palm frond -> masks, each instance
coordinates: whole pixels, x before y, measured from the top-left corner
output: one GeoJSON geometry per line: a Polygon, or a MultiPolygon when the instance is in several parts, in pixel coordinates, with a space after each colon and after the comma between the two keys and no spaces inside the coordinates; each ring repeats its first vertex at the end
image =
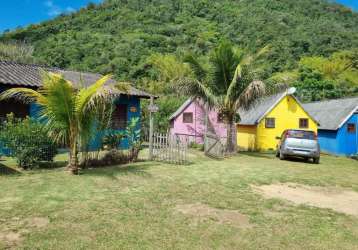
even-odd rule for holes
{"type": "Polygon", "coordinates": [[[212,68],[211,75],[213,87],[214,90],[221,95],[222,94],[226,93],[227,88],[228,89],[238,64],[240,63],[240,57],[236,54],[232,45],[228,42],[220,42],[220,45],[214,51],[211,57],[212,68]]]}
{"type": "Polygon", "coordinates": [[[216,106],[217,102],[217,96],[213,94],[210,88],[209,88],[199,81],[195,79],[187,78],[182,78],[177,81],[175,87],[177,91],[183,95],[190,96],[188,97],[195,98],[200,98],[211,107],[216,106]]]}
{"type": "Polygon", "coordinates": [[[229,87],[226,94],[226,98],[230,100],[235,98],[235,95],[238,93],[237,88],[239,84],[243,84],[241,83],[242,75],[242,69],[241,65],[238,65],[235,71],[233,78],[229,87]]]}
{"type": "Polygon", "coordinates": [[[108,89],[104,89],[103,87],[106,83],[111,77],[111,75],[107,75],[101,78],[93,84],[86,88],[83,88],[77,93],[75,107],[76,113],[83,113],[87,112],[89,108],[95,106],[96,102],[96,101],[101,100],[104,98],[108,97],[109,91],[108,93],[108,89]]]}
{"type": "Polygon", "coordinates": [[[61,75],[52,73],[43,73],[43,87],[39,91],[42,95],[46,97],[46,104],[42,106],[39,112],[41,120],[43,121],[46,127],[50,132],[50,136],[54,138],[56,141],[66,143],[68,142],[69,132],[70,128],[74,126],[74,120],[75,102],[74,97],[75,90],[72,84],[68,81],[64,79],[61,75]]]}
{"type": "Polygon", "coordinates": [[[247,110],[251,108],[253,104],[254,104],[258,101],[260,97],[264,96],[266,92],[265,84],[261,81],[252,81],[241,94],[235,104],[237,110],[240,108],[247,110]]]}
{"type": "Polygon", "coordinates": [[[204,67],[199,61],[193,54],[189,54],[184,57],[184,63],[187,63],[190,67],[194,74],[197,79],[202,82],[205,81],[205,80],[207,76],[207,72],[204,67]]]}
{"type": "Polygon", "coordinates": [[[0,94],[0,100],[5,100],[14,99],[18,101],[23,103],[28,104],[35,102],[39,103],[40,105],[44,105],[46,102],[46,98],[40,93],[39,92],[29,88],[12,88],[5,91],[0,94]]]}

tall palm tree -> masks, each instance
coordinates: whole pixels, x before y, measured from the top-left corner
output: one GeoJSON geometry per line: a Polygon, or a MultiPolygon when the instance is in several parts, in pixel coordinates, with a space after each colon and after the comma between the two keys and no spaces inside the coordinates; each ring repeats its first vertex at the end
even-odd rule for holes
{"type": "Polygon", "coordinates": [[[255,55],[246,55],[240,51],[235,49],[229,42],[222,42],[213,52],[210,59],[209,67],[205,68],[194,55],[190,55],[185,58],[185,62],[189,64],[195,77],[191,78],[182,78],[177,81],[176,86],[177,90],[193,98],[199,98],[205,102],[208,106],[217,108],[223,117],[227,125],[227,135],[226,150],[231,153],[236,151],[236,129],[235,122],[239,109],[249,109],[259,98],[265,94],[266,90],[264,83],[258,80],[254,80],[251,75],[249,68],[251,64],[265,52],[268,48],[265,48],[255,55]]]}
{"type": "MultiPolygon", "coordinates": [[[[25,103],[35,103],[40,106],[39,117],[49,131],[49,135],[56,141],[69,145],[70,150],[69,159],[69,166],[72,173],[77,174],[79,169],[78,152],[80,147],[84,148],[94,135],[94,128],[103,115],[103,110],[107,107],[111,106],[113,98],[116,96],[115,88],[104,85],[112,77],[109,75],[103,77],[88,87],[78,89],[69,81],[59,74],[43,72],[43,85],[38,91],[27,88],[13,88],[3,92],[0,96],[0,100],[9,99],[13,98],[25,103]]],[[[127,91],[129,87],[125,82],[117,86],[122,92],[127,91]]]]}

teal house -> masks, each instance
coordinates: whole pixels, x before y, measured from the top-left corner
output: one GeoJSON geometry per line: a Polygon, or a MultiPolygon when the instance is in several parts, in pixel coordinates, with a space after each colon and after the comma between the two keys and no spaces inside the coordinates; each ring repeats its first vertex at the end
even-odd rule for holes
{"type": "MultiPolygon", "coordinates": [[[[44,71],[61,74],[66,79],[79,87],[88,86],[92,84],[99,79],[102,75],[91,73],[86,73],[34,65],[23,64],[5,61],[0,61],[0,93],[5,90],[16,87],[23,87],[37,89],[42,86],[41,72],[44,71]]],[[[148,99],[152,97],[150,94],[135,88],[131,87],[129,93],[119,93],[118,97],[115,101],[115,106],[112,118],[111,126],[110,130],[120,131],[125,129],[128,123],[132,118],[141,117],[140,103],[141,99],[148,99]]],[[[19,118],[24,118],[27,116],[36,118],[39,107],[35,104],[26,105],[15,101],[0,101],[0,123],[5,119],[7,114],[12,113],[19,118]]],[[[96,134],[94,141],[90,145],[90,150],[95,150],[101,147],[102,139],[106,132],[96,134]]],[[[121,144],[121,147],[126,148],[128,143],[124,140],[121,144]]],[[[115,84],[117,81],[110,79],[107,84],[115,84]]]]}

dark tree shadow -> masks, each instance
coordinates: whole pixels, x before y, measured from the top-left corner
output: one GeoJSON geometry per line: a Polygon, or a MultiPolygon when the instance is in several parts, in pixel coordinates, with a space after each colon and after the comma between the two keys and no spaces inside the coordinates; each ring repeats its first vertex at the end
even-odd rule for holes
{"type": "Polygon", "coordinates": [[[39,162],[38,164],[38,168],[41,169],[53,169],[62,168],[67,166],[67,162],[65,161],[58,161],[54,162],[39,162]]]}
{"type": "Polygon", "coordinates": [[[308,163],[314,164],[313,160],[312,159],[308,159],[310,160],[301,157],[297,157],[291,156],[290,157],[286,157],[285,161],[289,161],[294,162],[303,163],[310,164],[308,163]]]}
{"type": "Polygon", "coordinates": [[[12,175],[21,174],[21,172],[13,168],[7,166],[3,164],[0,164],[0,175],[12,175]]]}
{"type": "Polygon", "coordinates": [[[272,152],[257,152],[251,151],[253,152],[244,151],[246,152],[239,152],[239,154],[251,157],[263,158],[268,159],[273,159],[275,158],[275,154],[272,152]]]}
{"type": "Polygon", "coordinates": [[[147,170],[151,167],[156,166],[156,162],[139,162],[135,163],[131,163],[123,165],[110,166],[101,168],[91,168],[82,170],[81,172],[86,175],[101,176],[107,177],[113,179],[117,179],[117,176],[131,175],[135,175],[140,176],[145,178],[149,178],[152,177],[152,173],[151,175],[147,170]]]}

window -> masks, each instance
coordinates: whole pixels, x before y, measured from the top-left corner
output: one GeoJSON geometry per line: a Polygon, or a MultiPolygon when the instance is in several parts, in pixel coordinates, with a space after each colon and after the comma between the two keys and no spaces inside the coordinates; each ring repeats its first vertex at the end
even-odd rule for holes
{"type": "Polygon", "coordinates": [[[347,129],[348,133],[355,133],[356,131],[356,124],[352,123],[348,123],[350,124],[347,124],[347,129]]]}
{"type": "Polygon", "coordinates": [[[29,115],[30,106],[25,104],[20,103],[13,100],[9,100],[5,101],[1,101],[0,104],[0,120],[2,121],[6,120],[7,115],[11,113],[13,113],[15,118],[24,118],[29,115]]]}
{"type": "Polygon", "coordinates": [[[288,138],[304,139],[311,140],[316,140],[316,136],[315,132],[311,131],[293,130],[288,130],[285,137],[288,138]]]}
{"type": "Polygon", "coordinates": [[[275,128],[275,118],[266,118],[265,121],[265,128],[275,128]]]}
{"type": "Polygon", "coordinates": [[[217,121],[218,123],[222,123],[224,119],[224,118],[223,114],[219,113],[218,113],[217,117],[217,121]]]}
{"type": "Polygon", "coordinates": [[[127,105],[119,104],[121,105],[116,105],[112,115],[112,129],[125,129],[127,126],[127,105]]]}
{"type": "Polygon", "coordinates": [[[183,123],[193,123],[193,113],[191,112],[186,112],[188,113],[183,113],[183,123]]]}
{"type": "Polygon", "coordinates": [[[299,128],[304,129],[308,128],[309,126],[309,120],[306,118],[300,118],[299,121],[299,128]]]}

